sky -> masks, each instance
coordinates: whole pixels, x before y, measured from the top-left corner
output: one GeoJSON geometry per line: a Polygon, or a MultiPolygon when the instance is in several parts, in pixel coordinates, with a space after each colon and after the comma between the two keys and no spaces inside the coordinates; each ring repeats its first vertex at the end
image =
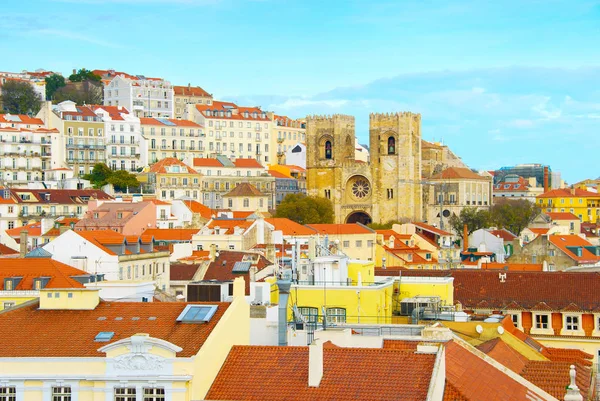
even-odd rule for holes
{"type": "Polygon", "coordinates": [[[547,163],[569,183],[600,176],[597,160],[600,141],[600,0],[457,0],[451,1],[421,0],[411,1],[349,0],[35,0],[22,1],[4,0],[0,36],[0,71],[34,70],[40,68],[69,74],[73,68],[110,69],[164,78],[177,85],[200,85],[220,100],[229,100],[297,118],[312,114],[350,114],[356,117],[356,133],[361,143],[368,143],[368,115],[372,112],[410,111],[422,114],[422,135],[425,140],[443,141],[472,168],[487,170],[520,163],[547,163]]]}

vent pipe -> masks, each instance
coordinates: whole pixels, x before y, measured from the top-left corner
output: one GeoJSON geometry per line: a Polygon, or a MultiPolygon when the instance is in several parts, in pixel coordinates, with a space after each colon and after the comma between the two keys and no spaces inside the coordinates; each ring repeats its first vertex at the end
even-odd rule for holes
{"type": "Polygon", "coordinates": [[[543,187],[544,193],[545,193],[549,191],[549,170],[548,166],[545,166],[543,172],[543,187]]]}
{"type": "Polygon", "coordinates": [[[280,278],[277,282],[279,292],[278,319],[278,346],[287,346],[287,309],[291,285],[291,281],[286,279],[280,278]]]}

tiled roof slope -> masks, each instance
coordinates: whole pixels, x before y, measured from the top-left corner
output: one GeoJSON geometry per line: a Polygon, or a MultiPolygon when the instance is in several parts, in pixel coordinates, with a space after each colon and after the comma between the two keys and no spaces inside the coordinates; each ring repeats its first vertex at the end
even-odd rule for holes
{"type": "MultiPolygon", "coordinates": [[[[570,382],[570,366],[574,364],[570,362],[538,361],[529,361],[520,374],[524,378],[560,400],[564,399],[566,392],[566,388],[570,382]]],[[[590,378],[591,374],[590,368],[580,363],[575,363],[576,371],[576,383],[585,400],[589,399],[587,395],[590,389],[591,382],[590,378]]]]}
{"type": "Polygon", "coordinates": [[[3,244],[0,244],[0,255],[5,255],[3,256],[10,255],[14,255],[19,254],[19,252],[3,244]]]}
{"type": "Polygon", "coordinates": [[[189,281],[193,279],[197,271],[201,267],[196,264],[174,263],[170,263],[170,281],[189,281]]]}
{"type": "Polygon", "coordinates": [[[84,288],[84,285],[72,278],[75,276],[89,276],[87,272],[48,258],[30,258],[26,259],[14,258],[4,258],[0,260],[0,290],[4,290],[4,278],[22,277],[14,290],[34,290],[34,279],[45,277],[50,279],[44,288],[84,288]]]}
{"type": "Polygon", "coordinates": [[[356,224],[311,224],[306,226],[316,231],[320,234],[325,235],[325,234],[332,235],[339,234],[337,235],[346,234],[370,234],[376,232],[367,227],[354,223],[356,224]]]}
{"type": "MultiPolygon", "coordinates": [[[[186,167],[187,170],[187,174],[194,174],[198,174],[198,172],[187,165],[178,159],[172,157],[170,158],[166,158],[162,159],[155,163],[150,167],[150,172],[162,174],[166,174],[169,173],[165,167],[176,165],[182,167],[186,167]]],[[[182,171],[181,174],[186,174],[182,171]]]]}
{"type": "Polygon", "coordinates": [[[518,237],[509,231],[505,229],[500,229],[496,230],[491,230],[490,233],[495,236],[501,238],[505,241],[512,241],[518,237]]]}
{"type": "Polygon", "coordinates": [[[209,303],[217,306],[217,311],[208,323],[200,324],[181,323],[176,320],[188,303],[176,302],[155,302],[151,303],[131,302],[116,302],[112,303],[101,301],[94,310],[38,310],[38,303],[12,309],[0,314],[0,357],[102,357],[106,355],[97,350],[104,344],[93,341],[99,332],[114,332],[112,342],[127,338],[138,333],[146,333],[153,337],[168,341],[182,348],[177,357],[191,357],[197,353],[231,303],[209,303]]]}
{"type": "Polygon", "coordinates": [[[309,352],[308,347],[242,346],[234,346],[205,398],[213,400],[268,400],[273,401],[286,400],[354,400],[426,400],[436,356],[435,354],[418,354],[413,352],[387,349],[368,349],[323,347],[323,377],[318,387],[308,387],[308,372],[309,352]]]}
{"type": "Polygon", "coordinates": [[[431,179],[459,179],[482,180],[489,180],[489,178],[480,175],[467,168],[457,167],[450,167],[437,174],[432,176],[431,179]]]}
{"type": "Polygon", "coordinates": [[[247,183],[241,183],[228,193],[222,196],[230,197],[239,196],[239,197],[266,196],[261,192],[255,187],[251,184],[247,183]]]}
{"type": "Polygon", "coordinates": [[[578,263],[583,264],[587,263],[594,264],[600,261],[600,257],[595,254],[585,247],[594,247],[591,243],[578,235],[548,235],[548,241],[563,251],[565,254],[578,263]],[[575,252],[573,247],[581,248],[581,257],[575,252]]]}
{"type": "Polygon", "coordinates": [[[559,197],[566,198],[577,197],[586,198],[584,197],[600,198],[600,193],[592,192],[578,188],[573,191],[567,188],[563,189],[557,189],[551,190],[542,194],[538,195],[537,198],[555,198],[559,197]]]}
{"type": "Polygon", "coordinates": [[[580,220],[577,216],[572,213],[568,212],[546,212],[545,214],[552,220],[554,221],[559,220],[580,220]]]}
{"type": "Polygon", "coordinates": [[[211,97],[211,95],[202,88],[198,86],[195,87],[191,86],[173,86],[174,94],[174,95],[179,96],[192,96],[211,97]]]}
{"type": "MultiPolygon", "coordinates": [[[[214,261],[210,263],[203,277],[203,280],[232,281],[241,274],[232,273],[235,263],[244,261],[244,257],[250,256],[255,258],[256,262],[251,265],[256,268],[259,272],[266,267],[273,264],[264,257],[264,256],[257,254],[240,251],[232,251],[224,250],[219,252],[219,256],[214,261]]],[[[246,272],[246,278],[245,282],[246,288],[246,294],[249,295],[250,281],[246,272]]]]}
{"type": "MultiPolygon", "coordinates": [[[[541,302],[545,302],[552,310],[559,311],[573,303],[584,311],[590,311],[600,308],[600,299],[597,295],[597,290],[600,286],[600,273],[594,272],[526,272],[508,271],[504,282],[499,280],[497,271],[489,270],[417,270],[403,269],[402,276],[415,276],[454,277],[454,300],[461,303],[464,308],[472,308],[484,300],[492,309],[502,309],[514,302],[524,309],[532,309],[541,302]]],[[[397,276],[398,270],[388,269],[376,269],[376,276],[392,275],[397,276]]]]}
{"type": "Polygon", "coordinates": [[[311,235],[316,234],[314,230],[307,226],[302,225],[291,220],[287,218],[266,218],[265,221],[270,224],[273,225],[275,230],[282,231],[283,235],[311,235]]]}

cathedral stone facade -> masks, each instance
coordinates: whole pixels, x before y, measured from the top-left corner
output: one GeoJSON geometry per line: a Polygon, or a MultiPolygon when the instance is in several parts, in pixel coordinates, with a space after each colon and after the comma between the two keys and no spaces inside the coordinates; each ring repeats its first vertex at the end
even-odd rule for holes
{"type": "Polygon", "coordinates": [[[306,126],[307,156],[307,191],[309,195],[329,198],[333,203],[336,223],[385,223],[395,220],[403,220],[422,221],[421,148],[421,114],[402,112],[389,114],[370,114],[370,163],[355,161],[355,126],[354,117],[343,115],[307,117],[306,126]]]}

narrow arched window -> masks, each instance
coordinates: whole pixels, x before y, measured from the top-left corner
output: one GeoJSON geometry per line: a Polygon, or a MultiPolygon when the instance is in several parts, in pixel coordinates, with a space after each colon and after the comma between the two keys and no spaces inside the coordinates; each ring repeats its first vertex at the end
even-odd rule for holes
{"type": "Polygon", "coordinates": [[[331,141],[326,141],[325,144],[325,159],[332,159],[332,145],[331,141]]]}
{"type": "Polygon", "coordinates": [[[388,139],[388,154],[391,155],[395,154],[396,153],[395,138],[391,136],[388,139]]]}

